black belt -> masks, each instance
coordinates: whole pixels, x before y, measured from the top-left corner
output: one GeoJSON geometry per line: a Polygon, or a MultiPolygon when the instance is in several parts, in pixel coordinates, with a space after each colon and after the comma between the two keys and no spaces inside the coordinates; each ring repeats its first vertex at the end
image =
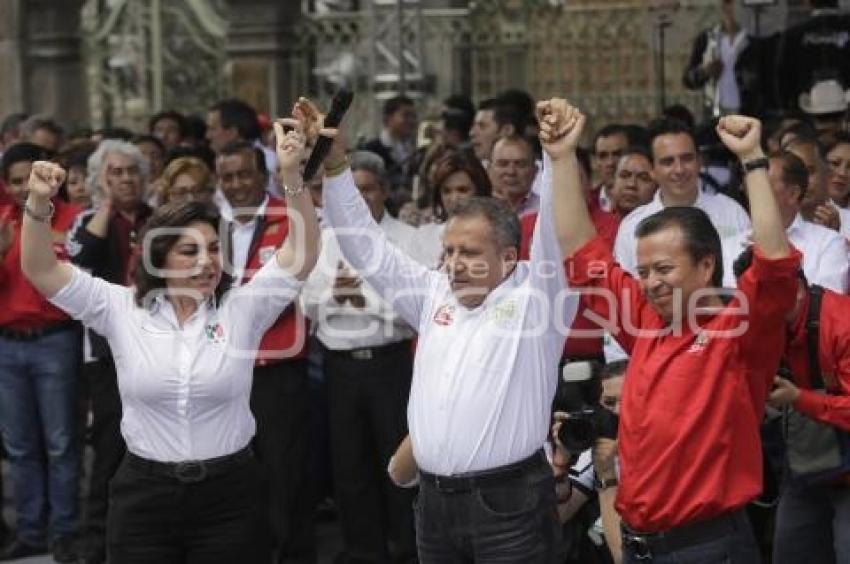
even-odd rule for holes
{"type": "Polygon", "coordinates": [[[196,483],[225,473],[236,467],[243,465],[253,457],[253,452],[250,445],[234,453],[205,460],[196,460],[173,463],[169,463],[149,460],[138,456],[130,452],[126,453],[125,460],[132,467],[152,475],[176,479],[183,483],[196,483]]]}
{"type": "Polygon", "coordinates": [[[411,343],[410,339],[374,347],[364,347],[352,349],[345,349],[337,350],[326,348],[324,349],[331,354],[355,360],[371,360],[382,354],[385,354],[396,350],[405,349],[412,351],[411,343]]]}
{"type": "Polygon", "coordinates": [[[442,476],[429,473],[419,470],[420,480],[424,483],[434,486],[437,490],[448,493],[459,493],[468,492],[478,488],[499,485],[522,476],[529,470],[547,463],[542,448],[526,459],[507,465],[492,469],[449,476],[442,476]]]}
{"type": "Polygon", "coordinates": [[[75,326],[77,322],[71,321],[68,321],[45,327],[30,329],[15,329],[4,326],[0,326],[0,337],[11,340],[20,341],[34,341],[46,336],[54,334],[71,328],[75,326]]]}
{"type": "Polygon", "coordinates": [[[747,516],[744,509],[739,510],[706,520],[680,526],[662,532],[652,533],[640,533],[630,528],[625,522],[621,523],[623,546],[631,550],[637,559],[650,559],[655,555],[667,554],[714,540],[748,526],[747,516]]]}

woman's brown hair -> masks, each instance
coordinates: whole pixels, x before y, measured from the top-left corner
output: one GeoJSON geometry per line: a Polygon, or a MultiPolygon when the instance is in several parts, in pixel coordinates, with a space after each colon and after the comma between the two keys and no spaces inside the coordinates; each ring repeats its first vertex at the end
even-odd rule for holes
{"type": "MultiPolygon", "coordinates": [[[[156,291],[166,287],[166,279],[146,270],[146,263],[156,270],[164,268],[167,255],[182,235],[177,231],[195,222],[208,223],[217,233],[220,225],[220,215],[214,206],[199,202],[186,202],[175,204],[168,204],[157,208],[143,229],[140,239],[142,246],[139,253],[136,253],[134,266],[135,302],[140,307],[144,307],[146,300],[155,295],[156,291]],[[149,241],[147,236],[152,230],[165,228],[172,231],[151,237],[149,241]]],[[[228,276],[223,276],[215,291],[216,300],[221,298],[229,282],[228,276]]]]}
{"type": "Polygon", "coordinates": [[[492,193],[492,187],[489,177],[478,159],[471,153],[460,150],[453,150],[443,156],[433,164],[432,172],[433,192],[433,210],[435,217],[444,222],[448,216],[442,201],[441,188],[448,178],[454,174],[460,172],[466,173],[472,182],[475,189],[474,196],[489,197],[492,193]]]}

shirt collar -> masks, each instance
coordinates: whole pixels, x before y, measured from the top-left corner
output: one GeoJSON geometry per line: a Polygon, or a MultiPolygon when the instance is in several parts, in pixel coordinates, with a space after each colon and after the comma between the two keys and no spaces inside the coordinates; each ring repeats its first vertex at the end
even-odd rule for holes
{"type": "Polygon", "coordinates": [[[804,227],[803,223],[804,221],[800,213],[797,213],[794,219],[787,229],[786,228],[786,233],[789,234],[794,231],[801,231],[804,227]]]}
{"type": "Polygon", "coordinates": [[[236,222],[233,214],[233,210],[229,203],[225,206],[221,206],[220,212],[226,221],[235,223],[242,226],[252,225],[255,220],[259,217],[265,215],[269,200],[268,194],[265,194],[261,204],[256,209],[254,215],[250,221],[244,223],[236,222]]]}
{"type": "MultiPolygon", "coordinates": [[[[706,198],[703,191],[698,186],[697,191],[697,197],[693,204],[692,203],[692,207],[702,208],[702,205],[706,203],[706,198]]],[[[659,209],[663,209],[665,206],[661,198],[661,191],[660,186],[656,191],[653,197],[653,202],[659,206],[659,209]]]]}

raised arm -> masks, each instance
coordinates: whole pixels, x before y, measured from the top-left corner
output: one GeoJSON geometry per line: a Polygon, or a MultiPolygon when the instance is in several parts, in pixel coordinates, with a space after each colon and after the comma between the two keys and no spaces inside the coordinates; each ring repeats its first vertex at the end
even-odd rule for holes
{"type": "Polygon", "coordinates": [[[552,163],[552,201],[554,218],[563,259],[572,255],[574,251],[596,236],[596,230],[590,216],[580,179],[576,148],[585,123],[585,116],[565,100],[556,98],[551,100],[538,103],[537,112],[540,125],[540,138],[542,146],[552,163]]]}
{"type": "MultiPolygon", "coordinates": [[[[748,169],[746,176],[746,182],[752,220],[752,235],[753,241],[766,259],[777,259],[789,256],[790,250],[780,213],[773,192],[769,183],[766,166],[748,169]]],[[[760,144],[761,138],[761,123],[753,118],[742,116],[726,116],[720,120],[717,126],[718,135],[726,147],[735,154],[746,168],[765,156],[760,144]]]]}
{"type": "MultiPolygon", "coordinates": [[[[274,125],[276,139],[281,189],[286,201],[286,208],[289,230],[286,238],[276,254],[279,266],[300,281],[305,280],[316,264],[321,236],[315,209],[310,194],[303,183],[300,172],[300,165],[305,145],[305,126],[303,117],[297,103],[293,114],[301,119],[289,118],[276,121],[274,125]],[[285,127],[292,127],[288,132],[284,131],[285,127]]],[[[332,136],[336,134],[335,130],[323,130],[322,134],[332,136]]]]}
{"type": "Polygon", "coordinates": [[[21,267],[24,274],[35,287],[48,299],[69,283],[72,276],[72,266],[57,260],[53,247],[51,220],[53,213],[53,205],[50,200],[57,192],[64,180],[66,173],[59,165],[44,161],[38,161],[33,164],[28,184],[29,195],[24,210],[21,237],[21,267]]]}

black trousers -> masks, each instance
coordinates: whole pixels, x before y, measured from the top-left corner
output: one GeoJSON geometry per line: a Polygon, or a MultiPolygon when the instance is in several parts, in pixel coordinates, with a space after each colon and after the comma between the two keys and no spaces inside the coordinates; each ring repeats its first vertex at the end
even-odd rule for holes
{"type": "Polygon", "coordinates": [[[412,375],[413,358],[409,342],[399,346],[378,351],[371,359],[354,359],[350,353],[325,350],[325,375],[328,380],[330,437],[335,496],[339,510],[349,563],[414,562],[416,553],[412,506],[415,491],[396,487],[390,482],[386,470],[390,458],[407,432],[407,405],[412,375]]]}
{"type": "Polygon", "coordinates": [[[88,499],[84,509],[85,535],[91,551],[101,551],[105,545],[105,533],[109,501],[108,494],[109,482],[118,470],[126,451],[126,446],[120,430],[122,407],[118,389],[116,369],[111,354],[94,362],[82,364],[81,378],[85,379],[90,395],[92,415],[91,442],[94,454],[93,463],[89,483],[88,499]]]}
{"type": "Polygon", "coordinates": [[[110,507],[107,531],[109,564],[268,564],[271,559],[267,522],[264,472],[255,458],[249,459],[221,474],[196,483],[183,483],[172,477],[156,475],[134,465],[128,460],[124,461],[110,483],[110,507]]]}
{"type": "Polygon", "coordinates": [[[255,367],[250,403],[257,427],[253,448],[268,477],[267,488],[268,512],[273,544],[277,553],[277,563],[313,563],[316,558],[314,511],[313,440],[312,436],[311,401],[306,360],[288,360],[268,365],[255,367]]]}

